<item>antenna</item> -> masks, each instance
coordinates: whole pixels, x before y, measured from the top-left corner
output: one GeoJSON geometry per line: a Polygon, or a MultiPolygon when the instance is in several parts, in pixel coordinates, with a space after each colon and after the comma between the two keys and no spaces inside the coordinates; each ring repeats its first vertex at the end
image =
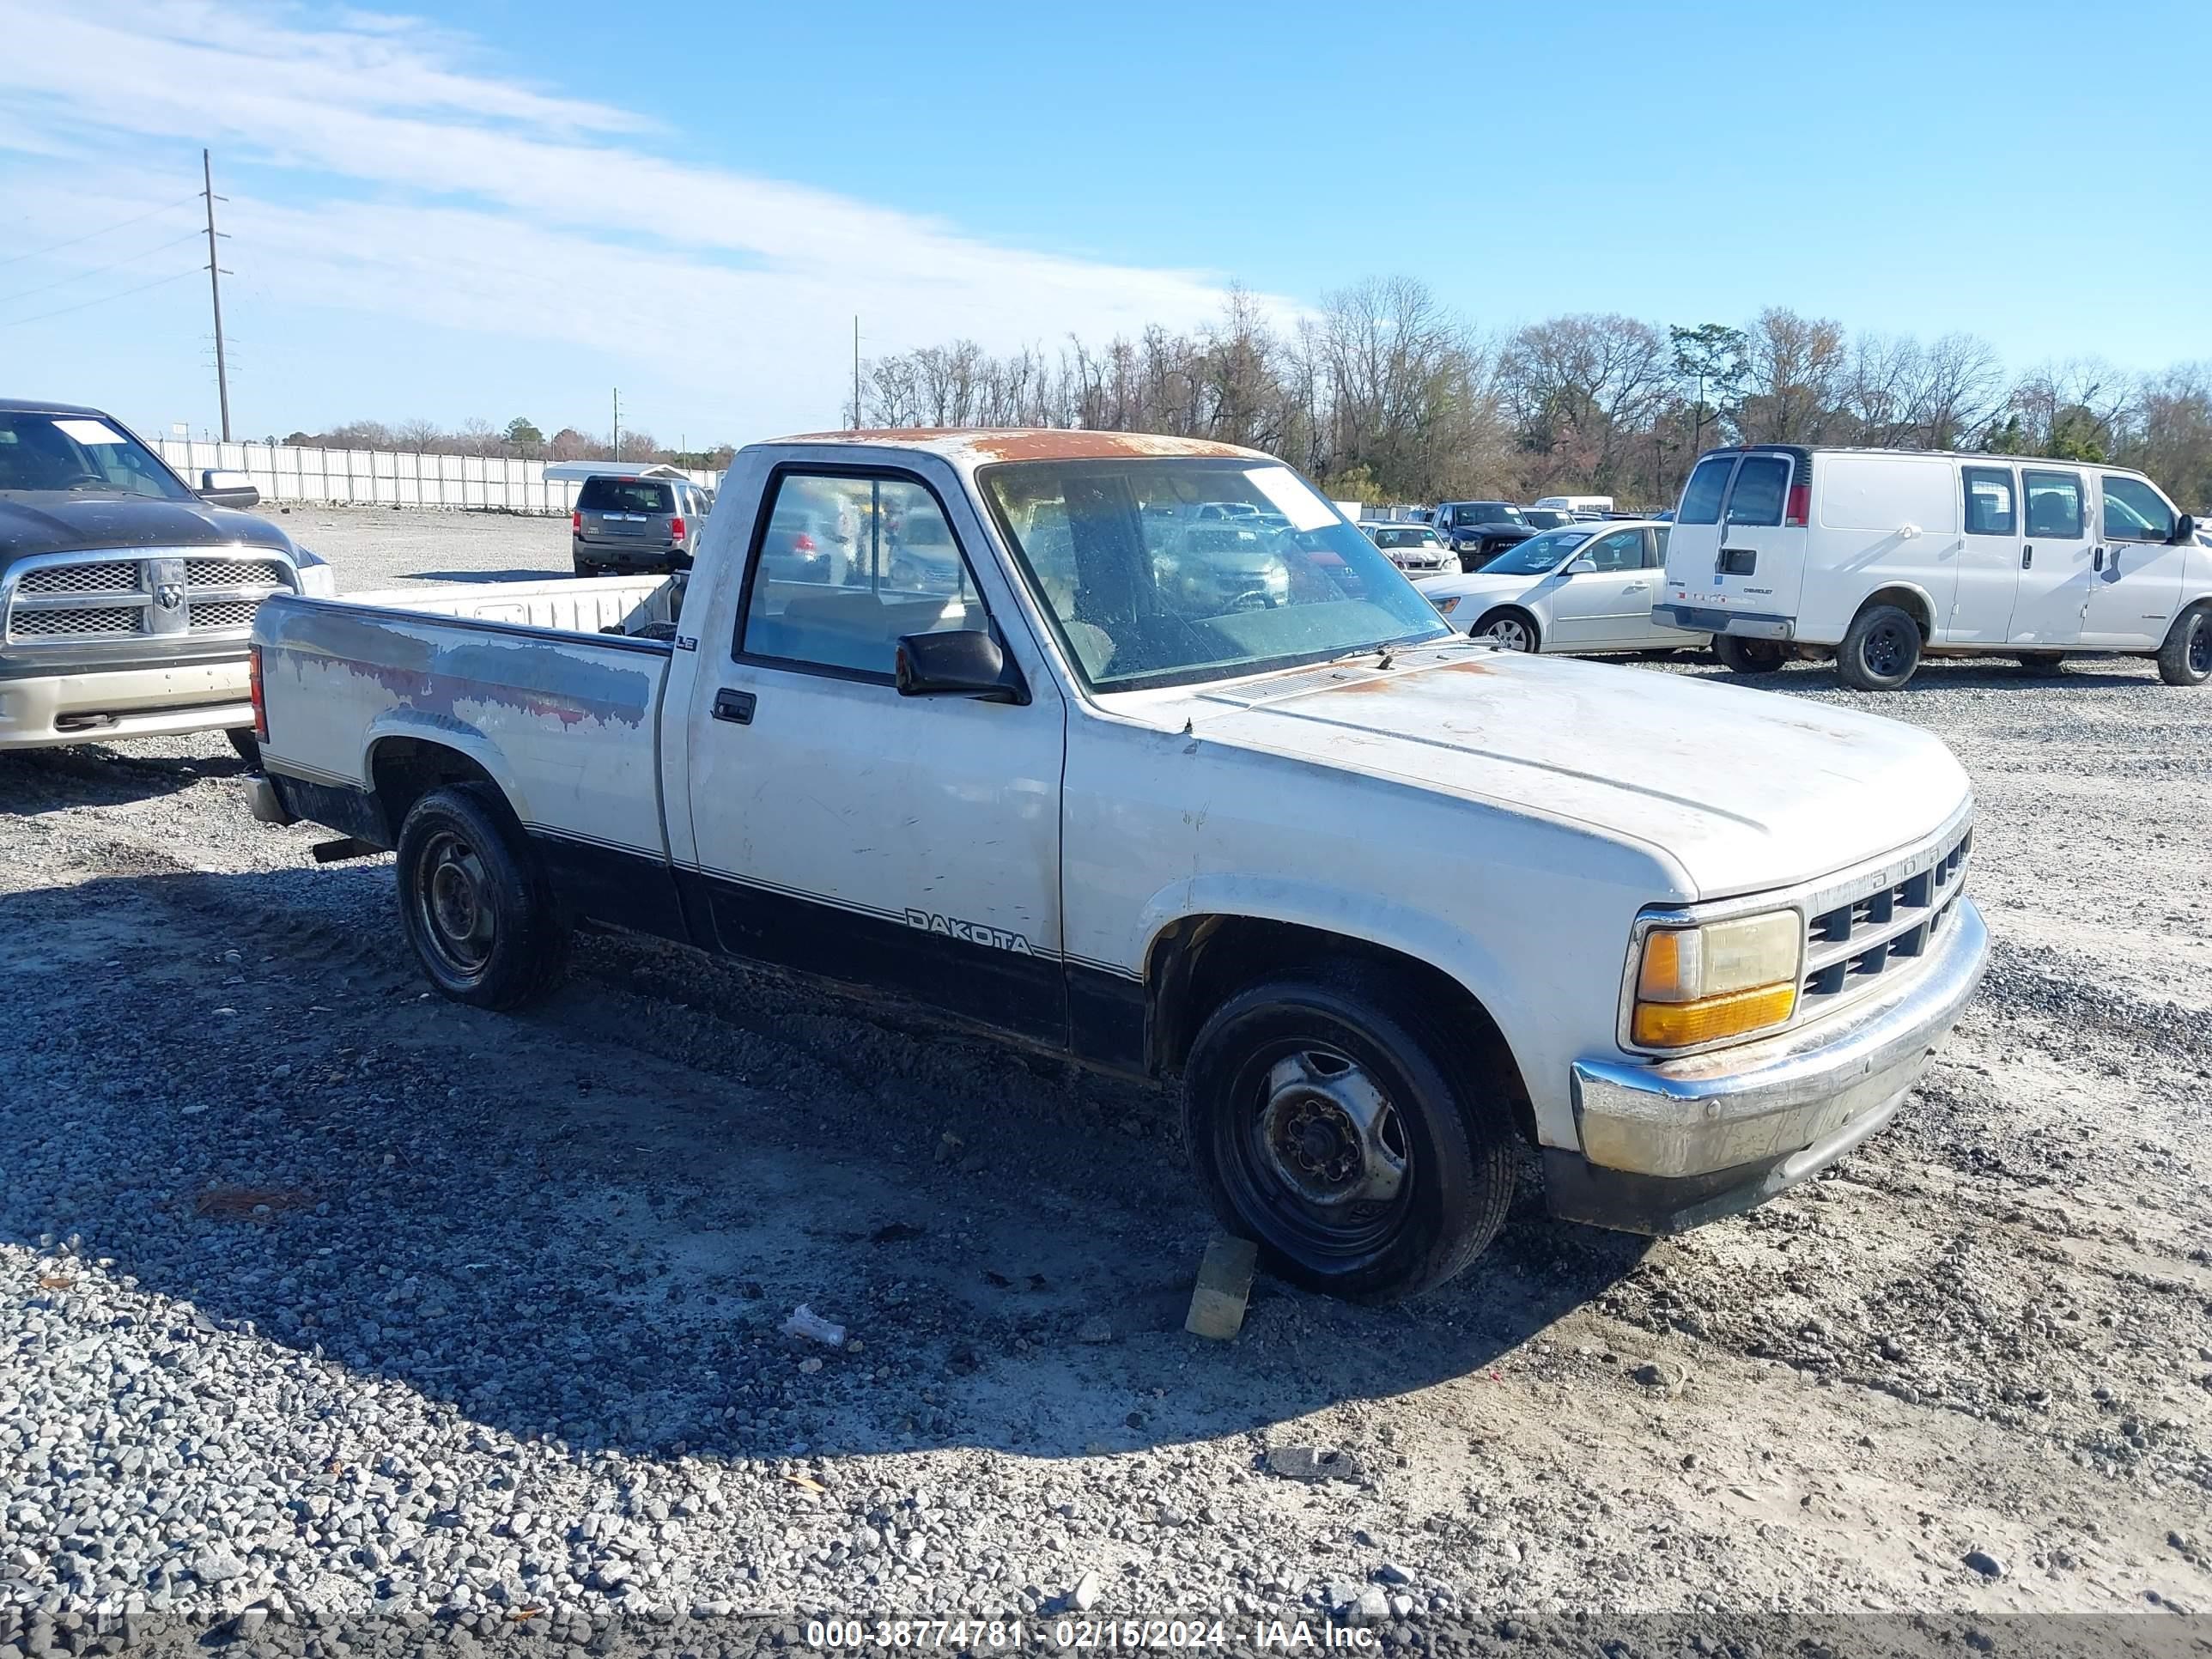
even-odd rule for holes
{"type": "Polygon", "coordinates": [[[222,441],[231,441],[231,424],[228,394],[227,369],[219,281],[222,272],[218,264],[216,244],[219,234],[216,228],[214,206],[216,201],[228,198],[217,197],[212,191],[211,162],[209,149],[203,149],[204,196],[206,204],[206,230],[210,252],[210,274],[221,416],[222,441]]]}

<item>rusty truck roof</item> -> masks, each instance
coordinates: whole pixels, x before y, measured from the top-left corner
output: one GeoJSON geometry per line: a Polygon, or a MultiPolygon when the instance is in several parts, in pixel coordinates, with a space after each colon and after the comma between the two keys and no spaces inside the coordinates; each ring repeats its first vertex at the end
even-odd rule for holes
{"type": "Polygon", "coordinates": [[[927,452],[974,466],[1000,462],[1175,457],[1229,459],[1272,462],[1277,459],[1259,451],[1203,439],[1118,431],[1066,428],[915,428],[830,431],[798,434],[771,441],[775,445],[816,444],[860,445],[927,452]]]}

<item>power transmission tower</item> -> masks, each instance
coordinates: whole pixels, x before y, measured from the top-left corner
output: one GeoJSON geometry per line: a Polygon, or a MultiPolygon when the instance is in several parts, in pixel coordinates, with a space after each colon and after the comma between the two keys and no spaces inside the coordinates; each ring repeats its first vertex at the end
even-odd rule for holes
{"type": "Polygon", "coordinates": [[[861,403],[860,343],[860,318],[856,313],[854,319],[853,378],[854,386],[852,428],[859,430],[862,424],[861,403]]]}
{"type": "Polygon", "coordinates": [[[620,404],[618,387],[613,390],[612,436],[611,455],[611,459],[619,461],[620,404]]]}
{"type": "Polygon", "coordinates": [[[210,273],[220,406],[222,441],[231,441],[231,424],[228,395],[227,370],[219,280],[222,271],[219,266],[216,245],[219,234],[216,228],[214,206],[217,200],[228,200],[212,192],[210,152],[203,149],[204,195],[206,204],[206,230],[210,252],[210,273]]]}

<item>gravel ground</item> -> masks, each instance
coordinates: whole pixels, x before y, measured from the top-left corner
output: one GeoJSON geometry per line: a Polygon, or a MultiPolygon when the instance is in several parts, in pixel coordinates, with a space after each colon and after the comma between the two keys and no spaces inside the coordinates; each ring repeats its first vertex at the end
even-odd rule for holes
{"type": "MultiPolygon", "coordinates": [[[[1933,667],[1881,707],[1950,741],[1980,793],[1975,885],[1998,942],[1988,988],[1899,1122],[1836,1171],[1756,1212],[1656,1244],[1548,1222],[1528,1194],[1489,1257],[1444,1291],[1392,1310],[1346,1308],[1262,1283],[1237,1343],[1204,1345],[1179,1328],[1206,1224],[1164,1098],[865,1011],[650,941],[592,934],[552,1003],[522,1018],[477,1013],[427,993],[392,919],[389,860],[316,866],[317,830],[257,827],[221,738],[0,756],[0,980],[15,1028],[0,1072],[0,1656],[182,1618],[323,1649],[453,1634],[575,1642],[672,1620],[852,1612],[1334,1616],[1436,1647],[1665,1611],[1691,1621],[1896,1610],[1982,1649],[2008,1613],[2180,1613],[2212,1603],[2212,1258],[2205,1152],[2212,1107],[2212,879],[2203,824],[2212,694],[2167,690],[2134,661],[2029,681],[2006,665],[1933,667]],[[782,1333],[800,1303],[848,1329],[836,1348],[782,1333]]],[[[295,508],[287,526],[338,564],[342,587],[567,569],[559,521],[295,508]]],[[[1861,703],[1809,665],[1771,678],[1778,692],[1861,703]]]]}

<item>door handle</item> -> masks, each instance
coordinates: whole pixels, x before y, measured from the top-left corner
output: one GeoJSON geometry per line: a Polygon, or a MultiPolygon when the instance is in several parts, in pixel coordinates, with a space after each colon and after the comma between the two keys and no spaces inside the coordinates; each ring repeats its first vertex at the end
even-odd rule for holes
{"type": "Polygon", "coordinates": [[[2026,569],[2033,568],[2033,549],[2032,545],[2023,546],[2021,568],[2026,569]]]}
{"type": "Polygon", "coordinates": [[[2105,550],[2100,547],[2094,550],[2093,559],[2093,570],[2102,571],[2105,567],[2105,550]]]}
{"type": "Polygon", "coordinates": [[[1646,591],[1648,584],[1640,581],[1626,585],[1622,590],[1623,593],[1632,593],[1646,591]]]}
{"type": "Polygon", "coordinates": [[[727,689],[717,690],[712,708],[713,717],[716,720],[743,725],[751,724],[757,704],[757,697],[753,693],[727,689]]]}

